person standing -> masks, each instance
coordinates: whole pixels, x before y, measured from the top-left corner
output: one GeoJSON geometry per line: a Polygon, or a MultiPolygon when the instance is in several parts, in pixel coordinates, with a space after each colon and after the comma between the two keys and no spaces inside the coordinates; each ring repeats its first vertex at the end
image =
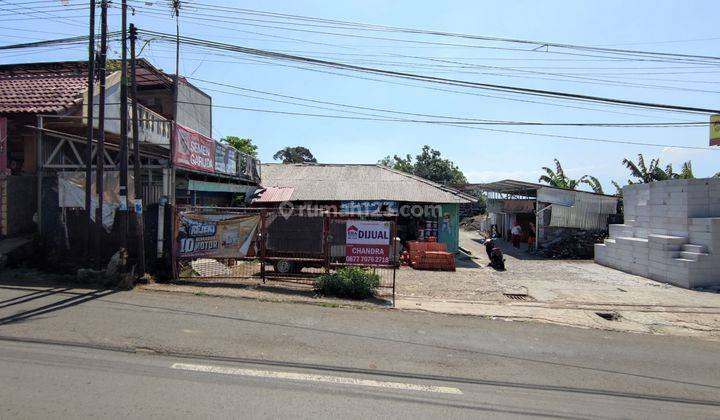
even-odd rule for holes
{"type": "Polygon", "coordinates": [[[534,224],[533,223],[529,223],[528,242],[528,252],[532,251],[535,245],[536,239],[536,229],[534,224]]]}
{"type": "Polygon", "coordinates": [[[520,248],[520,243],[522,231],[521,227],[516,221],[511,229],[511,235],[512,243],[515,248],[520,248]]]}

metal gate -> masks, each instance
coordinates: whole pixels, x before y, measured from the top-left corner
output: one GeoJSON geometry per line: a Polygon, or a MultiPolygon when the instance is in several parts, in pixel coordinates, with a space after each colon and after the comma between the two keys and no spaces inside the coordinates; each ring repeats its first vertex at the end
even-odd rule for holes
{"type": "Polygon", "coordinates": [[[346,266],[358,266],[371,270],[381,277],[379,294],[394,296],[395,276],[399,263],[394,216],[346,214],[322,212],[295,212],[276,209],[187,207],[179,209],[175,214],[173,253],[175,279],[184,282],[223,286],[241,285],[254,282],[277,282],[313,285],[317,277],[346,266]],[[377,228],[376,237],[367,239],[349,238],[358,227],[377,228]]]}

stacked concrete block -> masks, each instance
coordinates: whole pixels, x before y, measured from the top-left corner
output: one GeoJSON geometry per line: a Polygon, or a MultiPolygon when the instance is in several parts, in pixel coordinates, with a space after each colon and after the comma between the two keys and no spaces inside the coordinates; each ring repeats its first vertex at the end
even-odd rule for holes
{"type": "Polygon", "coordinates": [[[604,243],[595,245],[595,261],[600,264],[638,275],[688,288],[720,285],[720,193],[720,179],[695,179],[691,180],[674,180],[626,186],[623,190],[625,215],[625,224],[609,226],[609,237],[604,243]]]}

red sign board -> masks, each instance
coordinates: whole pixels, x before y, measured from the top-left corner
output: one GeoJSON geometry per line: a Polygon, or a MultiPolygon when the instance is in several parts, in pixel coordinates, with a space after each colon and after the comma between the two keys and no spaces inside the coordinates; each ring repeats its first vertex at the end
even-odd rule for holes
{"type": "Polygon", "coordinates": [[[346,245],[346,263],[355,264],[380,265],[388,265],[390,262],[390,258],[389,245],[346,245]]]}
{"type": "Polygon", "coordinates": [[[176,124],[176,131],[175,139],[176,143],[174,159],[175,165],[189,169],[204,172],[215,173],[215,159],[216,153],[215,149],[216,145],[214,140],[198,133],[179,124],[176,124]]]}

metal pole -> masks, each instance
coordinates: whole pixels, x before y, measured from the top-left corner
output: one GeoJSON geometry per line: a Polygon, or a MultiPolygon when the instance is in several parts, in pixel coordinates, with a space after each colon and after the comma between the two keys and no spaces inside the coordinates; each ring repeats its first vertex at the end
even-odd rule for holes
{"type": "Polygon", "coordinates": [[[88,72],[87,109],[87,132],[85,156],[86,167],[85,174],[86,183],[85,190],[86,239],[84,248],[86,265],[90,267],[92,255],[91,248],[93,234],[92,213],[92,145],[94,130],[94,98],[95,66],[95,10],[96,4],[95,0],[90,0],[89,34],[88,59],[88,72]]]}
{"type": "Polygon", "coordinates": [[[121,248],[127,249],[128,211],[127,203],[128,189],[128,126],[127,128],[128,112],[127,73],[127,0],[122,0],[121,5],[121,20],[122,24],[121,37],[121,71],[120,94],[120,150],[119,197],[120,201],[119,205],[118,214],[120,225],[120,234],[121,248]]]}
{"type": "Polygon", "coordinates": [[[105,133],[104,127],[105,119],[106,72],[107,38],[107,0],[101,0],[101,46],[99,68],[99,84],[98,141],[96,153],[96,164],[97,168],[96,185],[96,189],[98,196],[98,206],[96,210],[96,221],[97,231],[95,239],[95,250],[97,257],[95,263],[97,268],[102,268],[102,246],[104,186],[104,165],[105,153],[104,149],[105,133]]]}
{"type": "Polygon", "coordinates": [[[173,7],[176,19],[176,42],[175,73],[173,91],[173,130],[171,136],[170,155],[170,204],[174,208],[176,199],[175,195],[176,191],[175,184],[176,173],[175,172],[174,157],[177,138],[178,101],[179,97],[179,76],[180,54],[179,16],[179,12],[181,5],[180,0],[173,0],[172,7],[173,7]]]}
{"type": "Polygon", "coordinates": [[[43,138],[44,116],[37,116],[37,125],[38,129],[36,135],[37,183],[37,218],[38,234],[42,236],[43,230],[42,231],[43,224],[42,199],[44,164],[43,147],[42,149],[43,138]]]}
{"type": "Polygon", "coordinates": [[[136,66],[136,45],[137,31],[134,25],[130,24],[130,31],[131,79],[132,101],[132,122],[133,144],[133,165],[135,200],[135,209],[138,263],[138,274],[144,275],[146,271],[144,235],[143,210],[143,197],[141,177],[141,158],[140,153],[139,130],[138,104],[137,95],[136,66]]]}

